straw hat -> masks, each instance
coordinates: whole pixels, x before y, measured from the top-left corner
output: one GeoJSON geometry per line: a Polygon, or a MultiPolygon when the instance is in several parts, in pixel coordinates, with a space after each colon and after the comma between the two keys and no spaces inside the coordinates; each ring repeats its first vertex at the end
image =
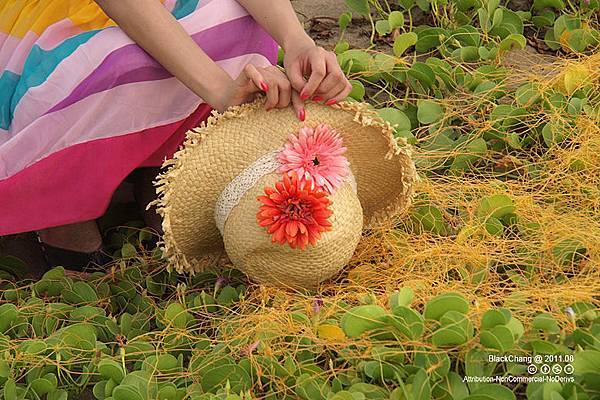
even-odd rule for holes
{"type": "Polygon", "coordinates": [[[166,171],[157,181],[157,210],[163,218],[163,246],[170,267],[179,272],[198,272],[204,270],[225,250],[234,266],[247,274],[254,281],[282,286],[312,288],[339,272],[349,261],[360,239],[363,228],[404,212],[410,204],[416,175],[409,147],[404,143],[400,147],[393,135],[393,128],[364,103],[345,102],[332,106],[306,103],[306,121],[298,121],[292,108],[264,110],[262,98],[255,102],[233,107],[221,114],[215,113],[199,128],[188,132],[185,144],[172,159],[165,162],[166,171]],[[292,135],[303,129],[317,130],[320,125],[334,131],[346,149],[343,154],[348,170],[333,189],[321,187],[322,182],[300,183],[305,178],[290,171],[282,173],[279,155],[292,135]],[[306,191],[311,199],[319,198],[327,204],[327,213],[315,212],[327,217],[327,223],[311,241],[299,248],[287,239],[273,243],[276,234],[270,234],[267,226],[259,221],[269,191],[285,188],[284,179],[290,185],[306,191]]]}

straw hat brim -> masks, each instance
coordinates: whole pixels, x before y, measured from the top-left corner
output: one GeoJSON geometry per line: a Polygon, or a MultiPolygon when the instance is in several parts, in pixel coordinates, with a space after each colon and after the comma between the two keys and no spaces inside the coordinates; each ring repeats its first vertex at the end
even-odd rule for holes
{"type": "Polygon", "coordinates": [[[231,180],[260,157],[283,146],[289,135],[303,126],[314,126],[321,123],[329,124],[342,135],[347,157],[357,184],[357,194],[363,209],[364,225],[368,227],[392,216],[402,213],[409,207],[413,193],[413,183],[416,178],[415,166],[411,158],[411,147],[403,143],[400,147],[393,135],[393,128],[364,103],[344,102],[330,107],[310,102],[306,104],[306,121],[300,122],[291,107],[264,111],[263,98],[255,102],[233,107],[221,114],[215,112],[200,128],[189,131],[183,147],[162,166],[168,169],[157,180],[157,211],[163,218],[163,242],[165,255],[169,261],[169,267],[181,272],[199,272],[205,268],[206,257],[222,251],[223,241],[214,219],[214,210],[218,197],[231,180]]]}

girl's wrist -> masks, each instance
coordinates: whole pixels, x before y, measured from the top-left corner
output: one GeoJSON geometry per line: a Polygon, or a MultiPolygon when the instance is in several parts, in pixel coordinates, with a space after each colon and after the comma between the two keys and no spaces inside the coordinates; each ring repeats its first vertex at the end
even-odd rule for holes
{"type": "Polygon", "coordinates": [[[298,29],[300,30],[291,32],[282,39],[280,44],[285,53],[291,51],[295,48],[301,47],[300,48],[312,46],[315,46],[315,43],[301,27],[298,29]]]}
{"type": "Polygon", "coordinates": [[[194,92],[206,102],[207,104],[216,109],[220,109],[224,107],[223,101],[226,94],[230,90],[233,80],[226,72],[217,67],[218,69],[208,77],[201,77],[204,79],[197,79],[194,86],[194,92]]]}

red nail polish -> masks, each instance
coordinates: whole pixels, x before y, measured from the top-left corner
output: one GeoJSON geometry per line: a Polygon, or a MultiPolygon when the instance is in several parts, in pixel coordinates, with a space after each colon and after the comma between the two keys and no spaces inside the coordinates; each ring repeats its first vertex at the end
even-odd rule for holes
{"type": "Polygon", "coordinates": [[[267,84],[266,83],[261,81],[260,84],[261,87],[264,92],[267,92],[269,88],[267,84]]]}
{"type": "Polygon", "coordinates": [[[313,96],[312,100],[316,102],[319,102],[323,101],[323,98],[322,98],[318,96],[313,96]]]}
{"type": "Polygon", "coordinates": [[[301,120],[299,121],[304,121],[305,119],[305,109],[303,108],[301,109],[300,109],[298,113],[298,118],[301,120]]]}
{"type": "Polygon", "coordinates": [[[326,105],[330,106],[336,103],[336,100],[335,99],[331,99],[327,101],[326,104],[326,105]]]}
{"type": "Polygon", "coordinates": [[[308,95],[306,92],[302,91],[300,94],[301,101],[302,100],[304,100],[308,99],[309,96],[308,95]]]}

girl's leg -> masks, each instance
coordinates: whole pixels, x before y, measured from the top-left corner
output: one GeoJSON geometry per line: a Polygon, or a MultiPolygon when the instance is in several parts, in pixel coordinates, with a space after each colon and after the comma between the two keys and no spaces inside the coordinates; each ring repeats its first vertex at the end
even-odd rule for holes
{"type": "Polygon", "coordinates": [[[39,237],[44,244],[61,249],[84,253],[92,253],[101,249],[102,245],[102,238],[95,220],[94,220],[45,229],[38,232],[39,237]]]}

